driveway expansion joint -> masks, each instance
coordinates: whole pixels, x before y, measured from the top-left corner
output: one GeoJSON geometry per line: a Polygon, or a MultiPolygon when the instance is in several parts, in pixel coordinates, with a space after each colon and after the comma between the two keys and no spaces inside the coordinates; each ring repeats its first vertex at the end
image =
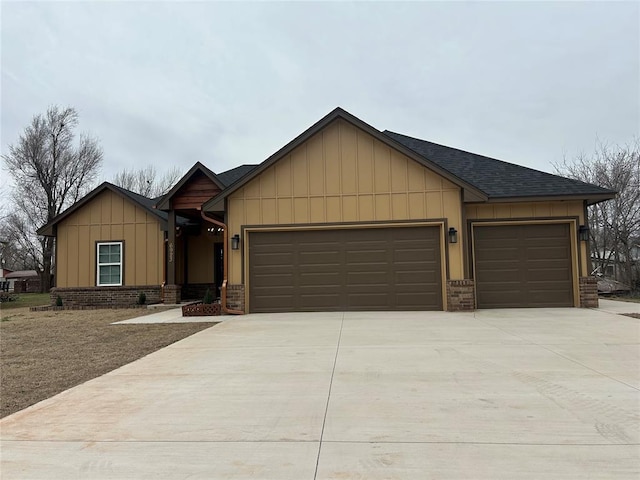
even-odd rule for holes
{"type": "Polygon", "coordinates": [[[330,382],[322,425],[320,438],[318,448],[318,454],[317,456],[314,474],[314,480],[315,480],[317,476],[321,452],[323,439],[326,420],[331,396],[331,392],[337,361],[340,346],[340,342],[342,337],[342,331],[344,323],[344,312],[341,319],[340,328],[332,370],[331,375],[330,382]]]}

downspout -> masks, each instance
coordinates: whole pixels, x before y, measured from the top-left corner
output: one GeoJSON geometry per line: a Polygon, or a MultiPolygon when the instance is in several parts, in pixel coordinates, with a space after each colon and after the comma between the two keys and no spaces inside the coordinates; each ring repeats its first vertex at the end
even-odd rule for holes
{"type": "Polygon", "coordinates": [[[227,308],[227,296],[226,291],[227,287],[228,265],[228,257],[227,253],[229,240],[228,235],[228,229],[225,224],[207,215],[201,208],[200,211],[201,217],[206,221],[223,229],[224,234],[223,249],[223,281],[221,289],[221,308],[224,313],[230,314],[243,315],[245,311],[231,309],[227,308]]]}

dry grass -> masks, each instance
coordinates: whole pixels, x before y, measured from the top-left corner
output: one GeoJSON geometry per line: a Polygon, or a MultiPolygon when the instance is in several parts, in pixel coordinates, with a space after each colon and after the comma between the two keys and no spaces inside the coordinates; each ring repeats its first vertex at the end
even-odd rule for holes
{"type": "Polygon", "coordinates": [[[2,308],[0,327],[0,418],[8,415],[74,386],[101,375],[206,328],[211,327],[210,323],[110,325],[110,323],[142,315],[150,312],[140,309],[30,312],[28,308],[14,308],[7,311],[2,308]]]}

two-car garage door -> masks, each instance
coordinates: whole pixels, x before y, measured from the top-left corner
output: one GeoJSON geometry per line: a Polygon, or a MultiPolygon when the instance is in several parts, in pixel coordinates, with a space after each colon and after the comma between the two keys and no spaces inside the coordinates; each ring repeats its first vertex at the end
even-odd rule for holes
{"type": "Polygon", "coordinates": [[[249,232],[249,312],[383,310],[442,310],[442,268],[440,248],[440,227],[435,226],[413,227],[269,231],[249,232]]]}
{"type": "Polygon", "coordinates": [[[550,224],[474,225],[473,229],[476,299],[478,308],[543,307],[573,307],[573,283],[570,223],[552,223],[550,224]]]}

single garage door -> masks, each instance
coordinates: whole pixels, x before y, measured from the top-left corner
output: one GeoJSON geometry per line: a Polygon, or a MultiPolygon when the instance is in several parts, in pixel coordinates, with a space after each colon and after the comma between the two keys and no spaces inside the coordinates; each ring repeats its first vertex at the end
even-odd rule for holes
{"type": "Polygon", "coordinates": [[[251,312],[382,310],[442,310],[442,290],[439,227],[388,228],[277,231],[273,232],[250,232],[249,237],[249,308],[251,312]]]}
{"type": "Polygon", "coordinates": [[[474,225],[473,229],[477,304],[478,308],[545,307],[573,307],[573,292],[570,229],[568,224],[552,224],[540,225],[528,224],[526,225],[492,226],[474,225]]]}

